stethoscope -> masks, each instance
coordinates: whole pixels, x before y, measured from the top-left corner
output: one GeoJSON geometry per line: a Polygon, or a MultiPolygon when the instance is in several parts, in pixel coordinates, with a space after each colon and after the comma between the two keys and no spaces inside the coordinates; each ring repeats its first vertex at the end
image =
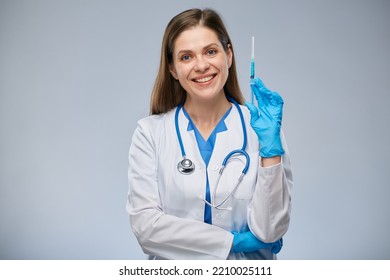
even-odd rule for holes
{"type": "MultiPolygon", "coordinates": [[[[248,153],[245,151],[247,143],[247,133],[243,115],[242,111],[238,103],[231,97],[227,96],[227,99],[235,105],[239,113],[240,118],[242,127],[243,135],[243,144],[241,149],[237,149],[230,152],[227,155],[224,159],[216,182],[212,198],[212,202],[214,199],[216,194],[216,190],[223,172],[230,158],[234,155],[241,154],[245,156],[246,160],[245,165],[239,178],[238,179],[236,184],[232,191],[220,202],[216,204],[213,204],[209,202],[202,197],[199,198],[211,207],[221,210],[231,210],[231,207],[225,208],[221,207],[237,189],[248,169],[250,164],[250,159],[248,153]]],[[[175,125],[177,136],[181,151],[182,155],[182,160],[178,163],[177,167],[179,172],[184,175],[188,175],[193,173],[195,169],[195,164],[191,160],[186,157],[186,155],[179,127],[178,120],[178,115],[184,104],[184,102],[177,106],[175,114],[175,125]]]]}

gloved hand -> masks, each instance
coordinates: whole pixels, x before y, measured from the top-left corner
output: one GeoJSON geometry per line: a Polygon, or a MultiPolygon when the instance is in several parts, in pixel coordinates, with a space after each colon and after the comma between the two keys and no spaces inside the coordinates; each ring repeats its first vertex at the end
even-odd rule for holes
{"type": "Polygon", "coordinates": [[[283,245],[283,243],[282,239],[272,243],[265,243],[258,239],[253,235],[251,231],[247,231],[247,232],[238,233],[236,232],[232,232],[234,236],[233,243],[232,252],[236,253],[241,252],[251,252],[256,251],[262,249],[271,249],[271,251],[275,254],[279,253],[283,245]]]}
{"type": "Polygon", "coordinates": [[[256,78],[251,81],[250,86],[255,95],[259,109],[253,104],[246,102],[245,104],[249,110],[251,115],[251,125],[258,137],[261,146],[260,151],[261,157],[267,158],[285,154],[281,143],[280,132],[282,117],[283,99],[278,93],[268,90],[259,78],[256,78]]]}

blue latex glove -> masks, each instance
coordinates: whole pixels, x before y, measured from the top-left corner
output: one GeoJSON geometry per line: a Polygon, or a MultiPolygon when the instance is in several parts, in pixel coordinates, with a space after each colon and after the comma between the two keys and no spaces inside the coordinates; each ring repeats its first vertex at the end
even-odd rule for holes
{"type": "Polygon", "coordinates": [[[247,232],[238,233],[236,232],[232,232],[234,236],[233,243],[232,252],[236,253],[241,252],[251,252],[256,251],[262,249],[271,249],[271,251],[275,254],[279,253],[283,245],[283,240],[281,239],[275,242],[271,243],[265,243],[261,241],[254,236],[251,231],[247,231],[247,232]]]}
{"type": "Polygon", "coordinates": [[[285,154],[281,143],[280,132],[282,119],[283,99],[278,93],[268,90],[259,78],[251,79],[250,85],[258,103],[258,108],[253,104],[246,102],[245,104],[249,110],[251,115],[251,125],[258,137],[261,146],[260,151],[261,157],[267,158],[285,154]]]}

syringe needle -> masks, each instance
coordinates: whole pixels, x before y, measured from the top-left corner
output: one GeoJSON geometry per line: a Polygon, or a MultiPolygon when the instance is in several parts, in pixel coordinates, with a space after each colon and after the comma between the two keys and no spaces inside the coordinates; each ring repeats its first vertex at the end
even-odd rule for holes
{"type": "Polygon", "coordinates": [[[254,42],[255,38],[256,37],[252,36],[252,40],[251,51],[251,58],[254,59],[254,42]]]}
{"type": "MultiPolygon", "coordinates": [[[[255,76],[255,68],[254,51],[254,36],[252,36],[251,53],[250,71],[250,75],[251,83],[254,78],[255,76]]],[[[251,103],[254,104],[254,94],[252,90],[251,99],[251,103]]]]}

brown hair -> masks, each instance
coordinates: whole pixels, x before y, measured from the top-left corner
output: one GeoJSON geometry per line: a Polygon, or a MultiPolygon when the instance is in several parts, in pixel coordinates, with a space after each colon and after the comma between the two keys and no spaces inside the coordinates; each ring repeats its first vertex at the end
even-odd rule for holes
{"type": "Polygon", "coordinates": [[[160,65],[151,96],[150,109],[150,114],[158,114],[167,112],[175,107],[185,100],[186,94],[184,89],[177,80],[173,78],[169,70],[169,65],[173,63],[173,53],[175,40],[182,32],[198,25],[206,27],[214,31],[217,35],[225,51],[230,48],[233,54],[231,67],[229,69],[229,73],[228,78],[224,87],[225,93],[235,99],[239,104],[243,104],[244,100],[238,81],[233,49],[232,43],[221,18],[214,10],[208,9],[203,10],[199,9],[189,9],[173,17],[167,26],[164,34],[161,51],[160,65]]]}

